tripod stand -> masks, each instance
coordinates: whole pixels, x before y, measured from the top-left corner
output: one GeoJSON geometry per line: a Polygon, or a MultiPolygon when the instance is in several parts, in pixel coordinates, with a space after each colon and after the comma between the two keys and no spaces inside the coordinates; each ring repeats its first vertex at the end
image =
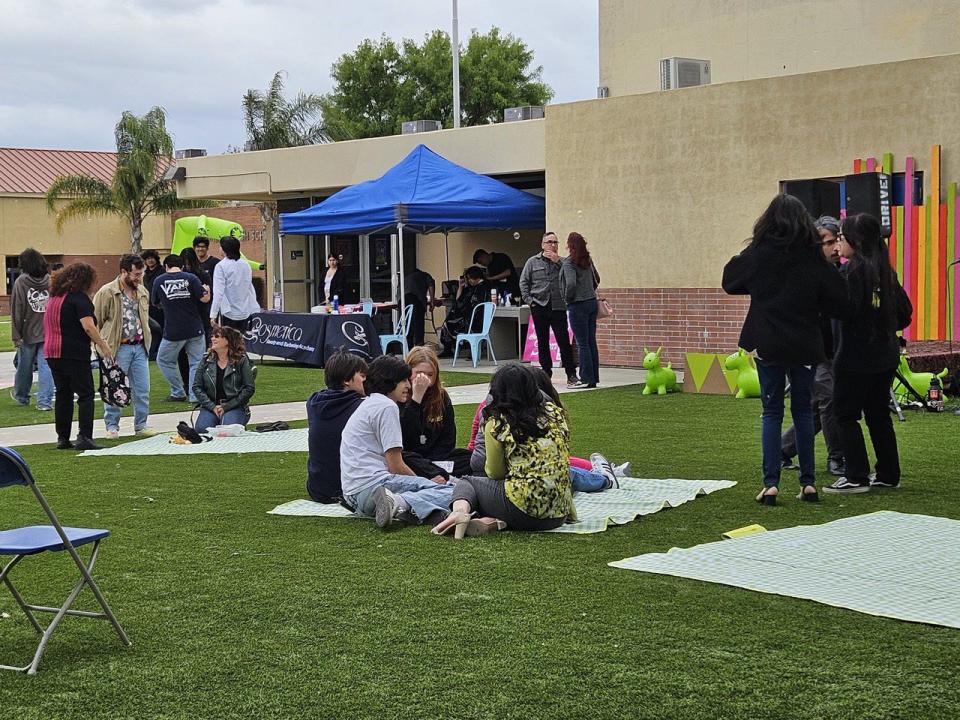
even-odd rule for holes
{"type": "Polygon", "coordinates": [[[929,409],[927,402],[926,397],[919,393],[908,383],[906,379],[898,369],[894,374],[897,384],[891,387],[890,391],[891,406],[898,416],[899,421],[903,422],[906,420],[897,397],[896,391],[903,387],[907,395],[912,395],[915,399],[925,410],[929,409]]]}

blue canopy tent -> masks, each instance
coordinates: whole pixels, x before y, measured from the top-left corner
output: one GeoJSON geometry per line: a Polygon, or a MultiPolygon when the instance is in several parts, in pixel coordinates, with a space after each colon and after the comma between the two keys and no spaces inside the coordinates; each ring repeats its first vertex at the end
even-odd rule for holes
{"type": "Polygon", "coordinates": [[[399,286],[401,304],[404,296],[403,275],[398,269],[403,267],[403,242],[396,242],[406,228],[422,234],[463,230],[482,230],[543,228],[545,221],[545,203],[543,198],[511,187],[499,181],[452,163],[420,143],[401,161],[379,178],[345,188],[318,204],[302,211],[280,214],[281,249],[283,234],[323,234],[346,233],[367,234],[396,228],[394,255],[399,250],[399,264],[393,267],[394,295],[399,286]]]}

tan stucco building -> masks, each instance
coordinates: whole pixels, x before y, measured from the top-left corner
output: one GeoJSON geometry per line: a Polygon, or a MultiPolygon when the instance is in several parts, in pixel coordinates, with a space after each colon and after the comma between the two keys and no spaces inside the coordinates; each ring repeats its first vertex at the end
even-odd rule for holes
{"type": "MultiPolygon", "coordinates": [[[[601,359],[610,364],[638,364],[640,345],[663,345],[669,360],[682,365],[684,350],[727,351],[734,349],[745,303],[718,290],[722,264],[742,247],[754,220],[784,181],[847,175],[854,159],[893,153],[896,171],[912,155],[930,193],[930,147],[943,146],[942,180],[960,180],[960,35],[954,2],[897,3],[736,1],[714,5],[690,0],[673,3],[600,0],[600,84],[609,87],[609,98],[548,106],[545,119],[299,148],[184,160],[186,176],[177,187],[181,197],[277,200],[282,211],[304,208],[343,187],[379,176],[421,142],[455,163],[546,195],[546,226],[564,236],[574,229],[588,238],[607,296],[615,305],[616,317],[600,326],[601,359]],[[712,60],[713,81],[710,85],[659,92],[658,60],[668,55],[712,60]]],[[[327,238],[284,238],[284,287],[288,309],[306,309],[314,298],[327,238]]],[[[518,266],[538,248],[539,232],[527,232],[516,241],[508,232],[450,236],[450,277],[456,277],[477,246],[509,252],[518,266]]],[[[417,263],[439,280],[446,277],[442,234],[409,239],[417,263]]],[[[369,251],[358,250],[359,262],[370,262],[369,251]]],[[[375,239],[353,239],[359,249],[375,239]]]]}

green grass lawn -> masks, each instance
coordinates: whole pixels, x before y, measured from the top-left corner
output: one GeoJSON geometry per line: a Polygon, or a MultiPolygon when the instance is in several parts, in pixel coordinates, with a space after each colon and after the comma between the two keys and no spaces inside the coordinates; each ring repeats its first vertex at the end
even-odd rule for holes
{"type": "MultiPolygon", "coordinates": [[[[305,400],[315,391],[324,387],[324,377],[322,369],[308,367],[274,361],[259,363],[256,392],[250,404],[255,405],[305,400]]],[[[4,427],[48,423],[53,423],[52,413],[36,411],[34,399],[29,407],[18,405],[9,395],[9,391],[5,390],[0,393],[0,427],[4,427]]],[[[170,388],[155,362],[150,364],[151,379],[150,406],[151,413],[162,413],[184,411],[191,407],[182,402],[166,402],[170,388]]],[[[487,381],[485,376],[459,372],[443,372],[443,383],[450,387],[487,381]]],[[[98,399],[96,411],[98,418],[102,417],[102,405],[98,399]]],[[[123,410],[123,416],[133,416],[132,406],[123,410]]],[[[98,384],[98,375],[94,372],[94,383],[98,384]]]]}
{"type": "MultiPolygon", "coordinates": [[[[69,617],[50,644],[38,677],[0,675],[0,706],[8,718],[251,718],[321,717],[526,718],[944,718],[958,715],[960,686],[950,679],[960,664],[960,633],[724,586],[609,568],[608,561],[716,540],[723,531],[755,522],[773,529],[887,509],[960,518],[958,417],[914,414],[897,427],[904,469],[902,490],[765,508],[752,501],[759,485],[759,402],[690,395],[642,398],[639,386],[567,396],[576,454],[603,451],[616,461],[631,460],[639,476],[738,480],[737,487],[593,536],[509,533],[461,542],[430,536],[424,527],[379,531],[372,522],[267,516],[273,505],[304,495],[305,454],[84,459],[43,446],[23,451],[64,523],[111,528],[97,574],[135,645],[123,650],[108,626],[69,617]]],[[[51,602],[66,594],[65,558],[49,557],[22,564],[23,590],[37,601],[51,602]]],[[[8,595],[0,597],[0,662],[26,662],[35,638],[8,595]]],[[[0,528],[27,522],[33,509],[26,491],[4,490],[0,528]]],[[[465,439],[474,408],[457,407],[461,439],[465,439]]],[[[787,473],[783,490],[794,490],[797,478],[787,473]]]]}
{"type": "Polygon", "coordinates": [[[15,348],[11,338],[11,321],[10,316],[0,316],[0,352],[13,351],[15,348]]]}

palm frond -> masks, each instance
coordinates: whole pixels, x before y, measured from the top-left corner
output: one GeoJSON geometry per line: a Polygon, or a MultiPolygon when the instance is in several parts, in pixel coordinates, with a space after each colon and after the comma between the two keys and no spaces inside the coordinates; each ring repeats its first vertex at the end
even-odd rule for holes
{"type": "Polygon", "coordinates": [[[126,212],[113,203],[112,199],[108,200],[96,197],[76,197],[68,201],[56,211],[55,226],[57,232],[61,233],[65,224],[70,220],[77,218],[83,218],[91,215],[104,216],[115,214],[127,216],[126,212]]]}

